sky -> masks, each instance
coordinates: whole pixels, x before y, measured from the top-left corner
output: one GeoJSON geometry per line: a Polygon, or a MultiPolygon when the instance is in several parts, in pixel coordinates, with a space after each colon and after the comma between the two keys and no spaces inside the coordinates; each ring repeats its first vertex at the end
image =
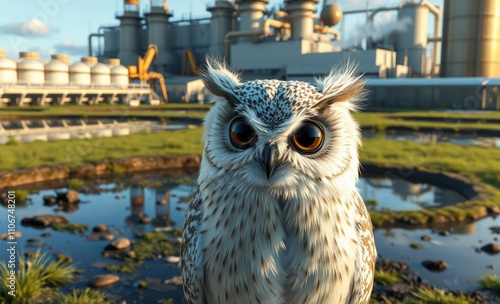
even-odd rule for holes
{"type": "MultiPolygon", "coordinates": [[[[117,12],[123,9],[123,0],[20,0],[16,1],[4,1],[3,7],[0,11],[0,49],[6,50],[8,57],[17,58],[20,51],[38,51],[43,59],[48,59],[51,54],[60,53],[70,54],[72,61],[78,60],[80,56],[87,56],[88,52],[87,42],[90,32],[97,32],[98,27],[104,25],[118,25],[118,21],[115,17],[117,12]]],[[[174,15],[172,21],[184,18],[211,17],[206,10],[207,4],[215,2],[211,0],[169,0],[168,4],[174,15]]],[[[377,7],[383,5],[398,5],[401,0],[327,0],[327,3],[335,2],[344,10],[365,8],[368,1],[370,6],[377,7]]],[[[348,32],[360,28],[364,21],[364,17],[359,15],[346,17],[343,28],[348,32]]],[[[284,0],[270,0],[269,8],[278,7],[284,0]]],[[[388,20],[395,18],[393,14],[389,13],[381,16],[381,20],[388,20]]],[[[141,0],[142,9],[146,8],[151,0],[141,0]]],[[[442,4],[442,0],[433,0],[432,3],[442,4]]],[[[322,3],[321,0],[318,9],[322,3]]]]}

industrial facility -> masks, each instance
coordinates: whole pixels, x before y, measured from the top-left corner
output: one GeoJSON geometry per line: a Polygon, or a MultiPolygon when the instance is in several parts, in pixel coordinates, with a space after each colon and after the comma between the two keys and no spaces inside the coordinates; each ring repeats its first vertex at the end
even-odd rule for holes
{"type": "MultiPolygon", "coordinates": [[[[117,83],[111,80],[112,71],[125,71],[124,66],[136,66],[139,58],[148,51],[150,45],[156,46],[155,62],[151,62],[151,70],[165,78],[168,94],[177,97],[171,101],[186,102],[204,102],[207,93],[202,89],[188,91],[188,85],[193,79],[178,76],[195,76],[207,55],[224,59],[247,79],[268,78],[310,81],[329,72],[331,68],[350,62],[357,65],[357,72],[365,76],[370,91],[368,106],[378,107],[500,109],[500,0],[444,0],[444,7],[438,7],[425,0],[405,0],[392,7],[378,7],[349,11],[327,1],[311,0],[284,0],[279,10],[268,8],[269,0],[218,0],[207,4],[207,10],[212,16],[207,18],[172,20],[173,16],[166,0],[148,0],[149,7],[142,12],[140,0],[123,0],[123,10],[115,15],[120,25],[99,27],[98,32],[89,34],[89,56],[98,58],[103,62],[109,58],[118,58],[123,66],[117,65],[113,68],[103,63],[91,67],[90,79],[99,79],[97,70],[102,69],[109,76],[102,82],[117,86],[124,85],[127,76],[120,74],[123,82],[117,83]],[[358,14],[367,19],[361,43],[346,43],[336,27],[344,16],[358,14]],[[394,11],[398,26],[392,30],[374,34],[377,29],[375,25],[381,12],[394,11]],[[92,53],[98,44],[99,53],[92,53]],[[414,89],[417,94],[407,94],[414,89]],[[169,87],[169,80],[176,86],[169,87]]],[[[4,77],[15,78],[13,61],[7,64],[7,57],[0,64],[0,83],[5,82],[4,77]]],[[[51,83],[52,68],[60,63],[58,57],[45,64],[45,82],[51,83]]],[[[27,58],[21,58],[17,65],[18,81],[24,82],[23,62],[27,58]]],[[[124,101],[121,97],[98,97],[107,102],[124,101]]],[[[38,76],[32,79],[42,83],[43,67],[39,65],[38,76]]],[[[69,72],[69,83],[73,83],[71,68],[69,72]]],[[[74,97],[61,97],[75,102],[74,97]]],[[[144,82],[144,77],[137,80],[144,82]]]]}

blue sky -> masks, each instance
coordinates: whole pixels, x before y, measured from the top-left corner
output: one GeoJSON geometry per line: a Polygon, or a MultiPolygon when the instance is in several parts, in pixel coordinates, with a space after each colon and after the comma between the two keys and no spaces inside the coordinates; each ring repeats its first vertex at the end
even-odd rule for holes
{"type": "MultiPolygon", "coordinates": [[[[118,8],[122,9],[123,0],[20,0],[18,1],[4,1],[0,14],[0,49],[5,49],[9,57],[17,58],[20,51],[32,50],[40,52],[42,58],[46,59],[55,53],[66,53],[72,56],[72,62],[87,54],[87,38],[90,32],[95,32],[100,25],[117,25],[118,21],[114,18],[118,8]]],[[[168,4],[174,15],[173,20],[189,17],[190,13],[194,17],[209,17],[210,15],[206,10],[207,3],[214,2],[209,0],[169,0],[168,4]]],[[[337,0],[338,5],[345,10],[366,7],[367,0],[337,0]]],[[[346,32],[350,29],[355,28],[356,24],[362,24],[365,19],[361,16],[346,18],[346,32]]],[[[369,0],[370,5],[377,6],[398,4],[400,0],[369,0]]],[[[270,0],[270,7],[279,5],[284,0],[270,0]]],[[[141,0],[143,9],[149,4],[150,0],[141,0]]],[[[433,0],[432,3],[440,4],[443,0],[433,0]]],[[[393,17],[388,13],[384,18],[388,20],[393,17]]]]}

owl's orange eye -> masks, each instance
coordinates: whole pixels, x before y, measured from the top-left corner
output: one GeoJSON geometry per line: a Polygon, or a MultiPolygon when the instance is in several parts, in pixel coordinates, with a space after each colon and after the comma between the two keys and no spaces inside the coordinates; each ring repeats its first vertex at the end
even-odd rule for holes
{"type": "Polygon", "coordinates": [[[233,145],[237,148],[241,149],[245,149],[251,146],[255,141],[257,137],[253,128],[241,117],[236,117],[231,123],[229,131],[230,135],[230,140],[233,145]]]}
{"type": "Polygon", "coordinates": [[[310,121],[305,123],[291,136],[290,141],[291,145],[299,152],[306,154],[311,154],[317,152],[321,147],[323,143],[324,135],[323,129],[316,123],[310,121]]]}

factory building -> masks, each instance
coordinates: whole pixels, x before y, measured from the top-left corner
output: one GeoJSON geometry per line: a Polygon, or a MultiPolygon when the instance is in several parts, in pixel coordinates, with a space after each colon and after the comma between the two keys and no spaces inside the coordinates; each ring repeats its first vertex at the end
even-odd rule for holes
{"type": "Polygon", "coordinates": [[[211,18],[171,21],[173,16],[165,0],[149,0],[149,7],[141,16],[139,0],[124,0],[124,11],[118,14],[119,26],[102,28],[104,39],[104,52],[99,56],[108,57],[119,57],[124,65],[134,64],[151,42],[159,47],[159,57],[155,65],[156,70],[164,74],[181,75],[186,51],[191,52],[196,63],[201,64],[207,54],[220,58],[225,57],[235,69],[243,71],[247,78],[311,79],[316,75],[322,75],[334,66],[349,59],[358,64],[358,71],[364,75],[379,78],[422,77],[500,77],[500,49],[500,0],[444,0],[444,8],[437,7],[426,0],[405,0],[398,6],[343,12],[338,6],[315,0],[284,0],[280,11],[272,12],[267,9],[270,0],[218,0],[206,6],[211,18]],[[365,47],[346,46],[339,34],[333,27],[341,21],[343,14],[366,14],[367,30],[376,30],[368,25],[376,23],[378,13],[393,10],[401,27],[376,38],[368,32],[365,47]],[[433,18],[434,28],[428,28],[433,18]],[[439,28],[443,18],[443,30],[439,28]],[[437,58],[441,47],[441,58],[437,58]],[[321,12],[316,11],[321,4],[321,12]]]}

